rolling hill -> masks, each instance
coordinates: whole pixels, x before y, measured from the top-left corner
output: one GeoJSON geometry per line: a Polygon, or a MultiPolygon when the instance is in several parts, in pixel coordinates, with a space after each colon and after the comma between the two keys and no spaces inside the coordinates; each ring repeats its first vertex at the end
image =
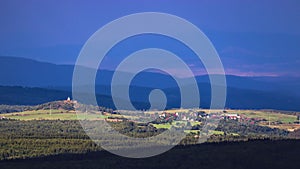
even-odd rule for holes
{"type": "MultiPolygon", "coordinates": [[[[73,65],[59,65],[48,63],[40,62],[28,59],[13,57],[0,57],[0,104],[8,104],[33,105],[55,100],[61,100],[71,96],[72,83],[73,65]]],[[[226,107],[230,108],[271,109],[294,110],[300,110],[300,90],[299,79],[295,78],[281,77],[243,77],[228,75],[226,76],[227,84],[227,100],[226,107]]],[[[167,108],[175,108],[180,107],[180,94],[179,89],[174,79],[170,76],[165,74],[150,72],[141,72],[135,76],[130,86],[130,97],[134,106],[140,109],[146,109],[150,106],[148,102],[149,93],[154,89],[160,89],[164,91],[168,99],[167,108]]],[[[96,91],[99,104],[106,107],[114,107],[111,97],[110,84],[114,72],[107,70],[98,70],[96,81],[96,91]]],[[[207,75],[196,76],[201,98],[201,107],[206,108],[210,105],[210,87],[209,79],[207,75]]],[[[125,78],[130,73],[121,72],[125,78]]],[[[123,88],[125,84],[117,84],[119,88],[123,88]]],[[[182,87],[189,87],[189,83],[182,87]]]]}

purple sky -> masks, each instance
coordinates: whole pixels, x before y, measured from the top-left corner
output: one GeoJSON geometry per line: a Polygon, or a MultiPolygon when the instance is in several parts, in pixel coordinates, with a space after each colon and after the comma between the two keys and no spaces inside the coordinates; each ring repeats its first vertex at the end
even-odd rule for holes
{"type": "MultiPolygon", "coordinates": [[[[155,1],[145,0],[132,0],[84,1],[77,1],[71,0],[57,1],[5,0],[1,0],[0,5],[0,56],[14,56],[23,57],[60,64],[74,64],[82,46],[94,32],[107,23],[122,16],[138,12],[163,12],[173,14],[188,20],[200,28],[210,39],[217,49],[227,74],[247,76],[300,76],[300,2],[296,0],[292,1],[271,0],[254,2],[245,0],[219,1],[159,0],[155,1]]],[[[187,56],[180,56],[185,57],[192,69],[199,74],[203,73],[203,67],[187,56]]],[[[116,65],[119,59],[107,58],[106,68],[112,68],[108,65],[116,65]]],[[[154,39],[149,38],[149,44],[154,39]]],[[[163,40],[160,45],[164,47],[163,40]]],[[[173,49],[177,48],[175,44],[173,49]]]]}

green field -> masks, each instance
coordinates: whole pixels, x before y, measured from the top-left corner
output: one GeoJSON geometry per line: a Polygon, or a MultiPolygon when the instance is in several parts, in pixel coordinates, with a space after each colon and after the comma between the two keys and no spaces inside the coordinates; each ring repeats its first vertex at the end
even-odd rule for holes
{"type": "MultiPolygon", "coordinates": [[[[223,137],[224,133],[223,131],[209,130],[209,134],[214,135],[222,135],[223,137]]],[[[200,130],[186,130],[183,132],[188,133],[198,134],[199,131],[200,133],[200,130]]],[[[230,135],[235,136],[239,136],[239,134],[235,133],[227,133],[230,135]]]]}
{"type": "Polygon", "coordinates": [[[163,123],[165,124],[152,124],[155,128],[159,129],[163,128],[164,129],[170,129],[172,125],[168,123],[163,123]]]}
{"type": "Polygon", "coordinates": [[[94,120],[107,118],[109,116],[105,116],[99,113],[92,113],[94,114],[88,113],[78,113],[77,115],[75,111],[57,110],[51,110],[51,112],[48,110],[37,110],[35,111],[27,111],[15,113],[11,113],[3,114],[1,115],[3,116],[10,119],[23,120],[72,120],[83,119],[94,120]]]}
{"type": "MultiPolygon", "coordinates": [[[[10,113],[2,114],[0,115],[11,119],[28,120],[37,120],[41,119],[56,120],[58,119],[63,120],[76,120],[77,116],[75,111],[72,111],[52,109],[51,111],[49,110],[23,111],[25,112],[10,113]]],[[[229,113],[234,113],[238,114],[243,115],[249,118],[254,118],[265,119],[269,121],[274,122],[279,121],[283,123],[293,123],[298,120],[296,115],[293,115],[285,114],[274,112],[263,111],[257,110],[225,110],[229,113]]],[[[78,114],[79,119],[101,119],[109,117],[103,115],[98,112],[90,113],[86,113],[82,112],[84,113],[78,114]]],[[[170,125],[164,124],[162,125],[155,125],[159,128],[170,128],[170,125]]],[[[111,114],[111,115],[108,116],[119,117],[124,117],[126,118],[127,116],[111,114]]],[[[192,126],[197,124],[201,124],[198,122],[191,122],[192,126]]],[[[136,119],[136,117],[128,117],[128,119],[136,119]]],[[[171,110],[171,112],[175,112],[175,110],[171,110]]],[[[204,110],[204,111],[209,112],[208,110],[204,110]]]]}
{"type": "Polygon", "coordinates": [[[228,113],[236,113],[242,115],[244,115],[249,118],[256,118],[265,119],[269,121],[270,119],[270,122],[274,122],[279,121],[283,123],[292,123],[296,121],[297,121],[297,116],[293,115],[279,113],[264,111],[245,110],[229,110],[228,113]]]}

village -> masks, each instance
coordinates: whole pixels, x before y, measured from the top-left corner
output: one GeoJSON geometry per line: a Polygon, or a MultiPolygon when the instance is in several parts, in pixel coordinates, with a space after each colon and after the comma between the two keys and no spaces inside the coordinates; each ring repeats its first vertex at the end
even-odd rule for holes
{"type": "Polygon", "coordinates": [[[284,114],[276,112],[269,112],[254,110],[220,110],[198,109],[173,109],[175,110],[155,111],[140,111],[133,113],[133,111],[113,111],[111,114],[106,112],[104,114],[110,117],[104,120],[109,122],[113,122],[130,121],[139,123],[140,122],[145,122],[153,124],[156,128],[164,128],[168,129],[173,126],[178,126],[174,124],[187,125],[191,126],[191,130],[199,130],[199,126],[206,122],[208,120],[223,121],[227,122],[234,121],[241,124],[248,126],[265,126],[270,128],[274,128],[283,129],[292,132],[295,130],[300,129],[300,115],[298,114],[292,115],[288,114],[284,114]]]}
{"type": "MultiPolygon", "coordinates": [[[[168,110],[160,112],[158,111],[151,111],[147,112],[146,110],[145,112],[139,111],[144,114],[139,119],[138,117],[139,121],[142,117],[147,116],[151,118],[156,120],[152,122],[161,123],[169,123],[175,121],[200,122],[202,122],[207,119],[215,119],[234,120],[240,122],[252,124],[255,124],[265,120],[266,119],[258,118],[250,118],[244,115],[240,115],[237,113],[229,113],[225,110],[221,111],[217,111],[208,113],[206,111],[199,109],[195,109],[183,110],[180,109],[176,110],[168,110]]],[[[132,115],[132,111],[115,111],[111,114],[116,114],[121,115],[125,113],[127,115],[132,115]]],[[[133,114],[138,116],[138,114],[137,113],[133,114]]],[[[103,114],[108,115],[106,112],[103,114]]]]}

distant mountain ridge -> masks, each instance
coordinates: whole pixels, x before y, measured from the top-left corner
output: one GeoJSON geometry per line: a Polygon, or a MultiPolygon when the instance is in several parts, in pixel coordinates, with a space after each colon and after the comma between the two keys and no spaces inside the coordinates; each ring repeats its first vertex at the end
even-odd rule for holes
{"type": "MultiPolygon", "coordinates": [[[[16,57],[0,56],[0,85],[15,86],[45,87],[64,87],[72,85],[72,78],[74,65],[58,65],[51,63],[40,62],[34,60],[16,57]]],[[[230,75],[226,75],[227,86],[244,89],[267,90],[276,89],[284,84],[291,86],[291,82],[297,87],[300,82],[300,78],[284,77],[245,77],[230,75]]],[[[135,86],[150,87],[157,87],[168,88],[177,86],[177,84],[173,81],[171,76],[156,72],[142,72],[135,77],[135,86]]],[[[112,76],[115,71],[105,70],[98,70],[96,80],[96,85],[110,85],[112,76]]],[[[208,75],[195,76],[198,83],[210,83],[208,75]]],[[[131,73],[121,72],[123,76],[127,76],[131,73]]],[[[211,75],[215,77],[220,75],[211,75]]]]}
{"type": "MultiPolygon", "coordinates": [[[[0,97],[0,104],[38,104],[49,101],[62,99],[71,96],[73,65],[59,65],[48,63],[40,62],[28,59],[13,57],[0,57],[0,87],[2,94],[0,97]],[[30,88],[12,87],[17,86],[34,87],[30,88]]],[[[226,107],[231,108],[268,108],[288,110],[300,110],[300,105],[298,100],[300,100],[300,80],[296,78],[278,77],[243,77],[228,75],[226,76],[228,91],[226,107]]],[[[179,107],[180,100],[179,89],[174,79],[170,76],[165,74],[150,72],[140,72],[133,80],[130,86],[130,96],[132,101],[136,102],[135,106],[143,109],[149,107],[148,98],[150,91],[157,88],[164,90],[168,98],[168,108],[179,107]]],[[[96,93],[105,100],[101,99],[103,106],[113,107],[113,103],[111,99],[110,84],[114,72],[107,70],[98,70],[96,81],[96,93]]],[[[204,75],[195,77],[199,86],[201,102],[201,107],[209,107],[210,103],[210,85],[208,75],[204,75]]],[[[125,72],[120,72],[124,77],[130,74],[125,72]]],[[[186,84],[182,87],[187,87],[191,84],[186,84]]],[[[125,84],[119,84],[120,87],[125,84]]]]}

